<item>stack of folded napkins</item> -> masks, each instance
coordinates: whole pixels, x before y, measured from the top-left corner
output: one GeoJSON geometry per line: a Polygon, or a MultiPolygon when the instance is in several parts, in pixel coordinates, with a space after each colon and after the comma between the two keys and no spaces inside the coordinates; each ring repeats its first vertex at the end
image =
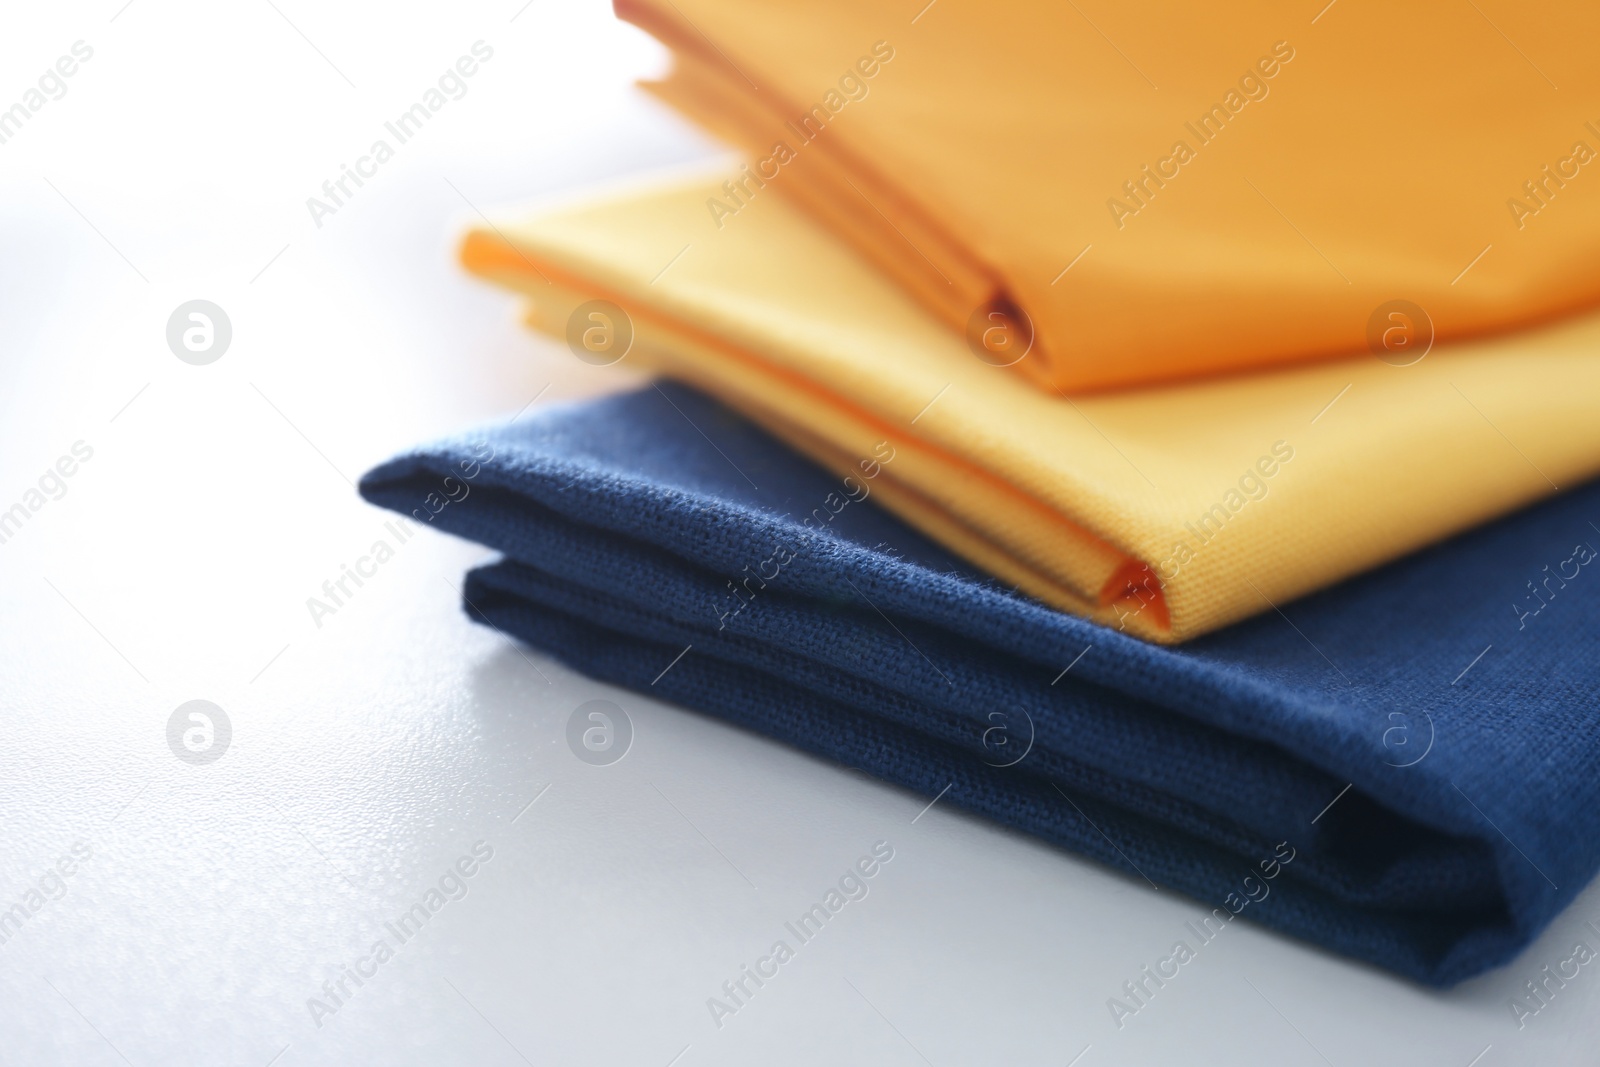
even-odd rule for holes
{"type": "Polygon", "coordinates": [[[1584,52],[1600,11],[1568,5],[1518,26],[1527,56],[1455,6],[1324,10],[1312,23],[1259,3],[1228,15],[1162,2],[1089,20],[1075,9],[1022,3],[909,10],[877,0],[755,8],[728,0],[618,0],[619,11],[673,49],[674,71],[652,90],[743,149],[742,163],[583,201],[466,237],[467,268],[527,297],[532,325],[566,339],[579,359],[659,371],[658,384],[416,451],[366,475],[366,497],[502,551],[505,558],[468,576],[468,612],[602,679],[673,699],[1021,829],[1203,900],[1428,983],[1449,984],[1505,961],[1542,929],[1600,867],[1600,575],[1600,488],[1574,488],[1600,471],[1600,314],[1600,178],[1585,175],[1600,146],[1600,70],[1584,52]]]}

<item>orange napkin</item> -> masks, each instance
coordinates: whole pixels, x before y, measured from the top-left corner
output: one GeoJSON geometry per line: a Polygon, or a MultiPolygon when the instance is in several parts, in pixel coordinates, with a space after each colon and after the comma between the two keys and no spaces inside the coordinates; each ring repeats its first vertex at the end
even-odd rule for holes
{"type": "Polygon", "coordinates": [[[1420,306],[1439,339],[1462,338],[1535,322],[1600,300],[1600,62],[1600,5],[1565,2],[1523,8],[1500,0],[1434,0],[1406,5],[1241,3],[1222,8],[1181,3],[847,0],[753,5],[733,0],[616,0],[617,12],[667,43],[677,62],[655,93],[744,149],[749,159],[706,198],[703,240],[740,225],[751,203],[777,195],[797,201],[978,346],[996,340],[1018,371],[1046,389],[1089,390],[1361,353],[1390,323],[1380,306],[1401,298],[1420,306]]]}

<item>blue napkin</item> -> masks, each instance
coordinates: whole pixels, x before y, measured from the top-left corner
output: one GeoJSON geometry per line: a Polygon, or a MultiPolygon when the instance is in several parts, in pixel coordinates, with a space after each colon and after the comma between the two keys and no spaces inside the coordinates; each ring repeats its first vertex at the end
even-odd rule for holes
{"type": "Polygon", "coordinates": [[[426,447],[375,468],[360,483],[366,499],[502,552],[503,560],[471,572],[464,590],[469,614],[594,676],[705,712],[1005,824],[1198,899],[1211,909],[1196,935],[1243,916],[1432,985],[1449,985],[1512,958],[1578,893],[1600,864],[1600,705],[1600,566],[1591,565],[1600,541],[1600,487],[1575,491],[1383,569],[1178,648],[1152,646],[1054,610],[996,584],[906,526],[871,499],[893,475],[893,447],[854,459],[848,478],[821,469],[716,402],[681,386],[663,383],[426,447]]]}

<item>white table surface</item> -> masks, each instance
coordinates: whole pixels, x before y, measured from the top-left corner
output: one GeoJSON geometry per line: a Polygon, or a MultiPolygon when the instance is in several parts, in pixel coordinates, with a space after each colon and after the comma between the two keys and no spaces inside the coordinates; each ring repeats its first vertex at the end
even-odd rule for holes
{"type": "Polygon", "coordinates": [[[1600,920],[1600,891],[1591,889],[1513,966],[1440,995],[1244,923],[1230,928],[1118,1030],[1106,1001],[1170,948],[1203,906],[954,811],[902,792],[681,709],[597,684],[465,620],[454,585],[483,550],[423,531],[318,628],[304,602],[382,536],[386,515],[358,500],[350,480],[407,445],[544,402],[628,384],[524,332],[510,298],[462,275],[452,249],[476,211],[719,155],[719,150],[631,86],[665,61],[657,45],[589,0],[320,8],[303,0],[103,0],[9,10],[0,40],[0,107],[7,107],[80,39],[94,54],[1,150],[0,510],[10,508],[79,440],[94,454],[0,548],[0,841],[0,910],[39,903],[0,945],[0,1064],[152,1064],[907,1064],[1562,1064],[1600,1061],[1600,977],[1587,969],[1519,1031],[1506,999],[1600,920]],[[447,107],[318,229],[304,203],[480,38],[495,52],[447,107]],[[854,901],[719,1028],[706,1004],[879,840],[895,854],[854,901]],[[308,1008],[400,916],[480,841],[494,853],[434,915],[327,1015],[308,1008]],[[571,710],[596,697],[625,707],[637,732],[626,758],[605,767],[580,762],[564,741],[571,710]],[[179,362],[164,339],[172,310],[195,297],[221,305],[234,328],[230,349],[206,367],[179,362]],[[220,705],[233,731],[221,758],[193,765],[168,747],[168,718],[193,698],[220,705]],[[47,875],[76,846],[83,859],[59,882],[47,875]]]}

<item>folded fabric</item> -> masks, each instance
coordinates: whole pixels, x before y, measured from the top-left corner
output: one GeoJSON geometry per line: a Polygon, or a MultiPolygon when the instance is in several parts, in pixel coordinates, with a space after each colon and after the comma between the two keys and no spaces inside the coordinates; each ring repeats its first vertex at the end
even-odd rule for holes
{"type": "Polygon", "coordinates": [[[674,52],[672,73],[652,87],[665,100],[745,149],[749,162],[699,199],[697,241],[743,226],[746,206],[775,195],[791,197],[857,247],[959,331],[977,315],[1019,304],[1036,329],[1039,351],[1018,369],[1070,391],[1363,352],[1374,309],[1398,297],[1421,305],[1442,337],[1465,338],[1600,301],[1600,181],[1586,174],[1600,147],[1600,74],[1589,45],[1600,33],[1600,7],[1570,2],[1500,13],[1442,1],[1302,10],[1260,0],[1216,9],[1173,1],[1081,6],[1012,0],[976,5],[853,0],[753,5],[732,0],[616,0],[617,13],[654,34],[674,52]]]}
{"type": "Polygon", "coordinates": [[[471,614],[599,678],[715,715],[1080,852],[1217,908],[1201,926],[1212,931],[1238,914],[1427,983],[1447,985],[1510,959],[1576,894],[1600,864],[1600,734],[1592,724],[1600,681],[1600,599],[1594,593],[1600,488],[1570,493],[1380,571],[1178,649],[1151,645],[1048,608],[978,575],[876,505],[884,475],[902,460],[888,444],[863,457],[850,484],[808,462],[726,408],[681,386],[663,384],[592,403],[539,411],[525,421],[423,449],[380,466],[361,480],[366,499],[502,551],[507,558],[470,574],[464,595],[471,614]]]}
{"type": "Polygon", "coordinates": [[[1482,343],[1440,347],[1409,367],[1369,358],[1230,379],[1072,400],[1037,390],[982,359],[851,251],[780,199],[755,202],[721,233],[705,234],[701,217],[709,186],[694,179],[607,196],[544,214],[523,225],[473,231],[462,248],[467,267],[529,296],[536,325],[566,339],[583,358],[651,366],[709,391],[842,475],[884,439],[899,455],[879,483],[877,499],[966,559],[1051,604],[1161,642],[1182,641],[1387,561],[1600,471],[1600,316],[1482,343]]]}

